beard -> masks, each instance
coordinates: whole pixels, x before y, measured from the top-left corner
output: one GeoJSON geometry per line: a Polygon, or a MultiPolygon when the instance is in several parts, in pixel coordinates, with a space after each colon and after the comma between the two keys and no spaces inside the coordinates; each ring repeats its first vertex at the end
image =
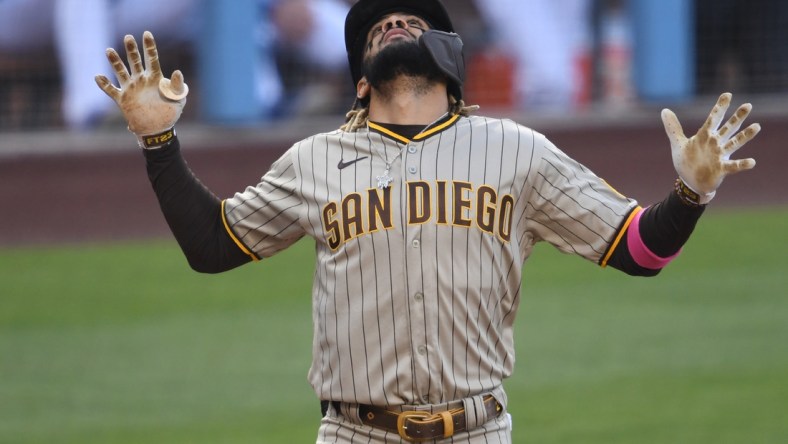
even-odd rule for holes
{"type": "Polygon", "coordinates": [[[392,92],[392,81],[401,77],[405,77],[413,80],[406,84],[417,91],[425,90],[436,83],[445,81],[445,76],[436,65],[428,51],[417,42],[397,42],[387,46],[374,56],[364,61],[364,75],[371,86],[385,96],[389,96],[392,92]]]}

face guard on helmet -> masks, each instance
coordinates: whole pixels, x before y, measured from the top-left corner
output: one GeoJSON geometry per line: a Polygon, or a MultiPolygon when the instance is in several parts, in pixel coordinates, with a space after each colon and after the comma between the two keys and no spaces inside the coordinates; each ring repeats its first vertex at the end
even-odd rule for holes
{"type": "Polygon", "coordinates": [[[426,21],[432,27],[419,38],[419,44],[427,49],[433,60],[448,79],[448,92],[458,100],[462,99],[462,85],[465,79],[465,64],[462,50],[463,42],[455,32],[451,21],[445,8],[439,0],[359,0],[349,11],[345,24],[345,42],[352,77],[355,87],[363,76],[363,62],[367,36],[373,25],[385,16],[394,13],[405,13],[415,15],[426,21]]]}

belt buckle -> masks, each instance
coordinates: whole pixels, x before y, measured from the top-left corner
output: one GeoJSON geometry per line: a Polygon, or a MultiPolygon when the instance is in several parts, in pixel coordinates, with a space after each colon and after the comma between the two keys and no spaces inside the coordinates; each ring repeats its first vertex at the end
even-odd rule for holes
{"type": "Polygon", "coordinates": [[[397,430],[401,438],[407,441],[412,442],[418,442],[433,438],[422,438],[412,437],[407,434],[407,428],[406,421],[409,419],[421,419],[428,418],[432,416],[432,414],[426,411],[407,411],[399,413],[397,421],[397,430]]]}

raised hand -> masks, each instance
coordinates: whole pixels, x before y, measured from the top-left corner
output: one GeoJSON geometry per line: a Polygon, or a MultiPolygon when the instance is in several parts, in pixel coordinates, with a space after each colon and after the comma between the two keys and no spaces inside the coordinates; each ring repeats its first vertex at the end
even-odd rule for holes
{"type": "Polygon", "coordinates": [[[661,117],[671,144],[673,164],[682,182],[698,195],[698,203],[704,204],[712,199],[726,175],[754,168],[756,161],[751,158],[731,161],[730,156],[757,135],[761,128],[759,124],[755,123],[738,133],[741,126],[752,110],[752,104],[742,104],[724,125],[720,126],[731,103],[732,94],[724,93],[719,98],[705,122],[697,133],[690,138],[686,137],[675,113],[668,109],[662,110],[661,117]]]}
{"type": "Polygon", "coordinates": [[[174,71],[170,79],[163,77],[155,41],[153,36],[148,30],[143,33],[144,65],[134,37],[130,35],[125,36],[124,42],[129,68],[128,69],[117,52],[111,48],[107,49],[106,55],[114,70],[119,84],[117,88],[106,76],[98,75],[95,79],[99,87],[116,102],[128,123],[129,130],[138,136],[141,146],[151,148],[162,145],[172,137],[171,130],[180,117],[188,95],[188,87],[184,82],[182,73],[178,70],[174,71]]]}

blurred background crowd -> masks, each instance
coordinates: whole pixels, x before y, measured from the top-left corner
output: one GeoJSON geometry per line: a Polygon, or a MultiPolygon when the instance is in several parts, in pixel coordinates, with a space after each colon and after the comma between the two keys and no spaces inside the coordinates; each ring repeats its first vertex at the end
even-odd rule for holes
{"type": "MultiPolygon", "coordinates": [[[[94,131],[122,122],[113,102],[96,87],[93,77],[102,72],[114,79],[104,54],[108,46],[122,51],[122,36],[130,33],[139,39],[145,29],[153,32],[157,40],[166,76],[174,69],[182,69],[191,88],[185,120],[218,124],[251,124],[321,115],[342,115],[352,105],[354,93],[347,66],[343,32],[344,18],[353,0],[0,0],[0,131],[59,129],[94,131]],[[223,114],[215,110],[235,106],[243,112],[223,114]]],[[[788,2],[777,0],[444,0],[466,45],[468,77],[465,89],[466,101],[494,111],[526,113],[581,113],[600,107],[624,111],[645,103],[686,101],[723,92],[778,95],[788,92],[788,2]]]]}

